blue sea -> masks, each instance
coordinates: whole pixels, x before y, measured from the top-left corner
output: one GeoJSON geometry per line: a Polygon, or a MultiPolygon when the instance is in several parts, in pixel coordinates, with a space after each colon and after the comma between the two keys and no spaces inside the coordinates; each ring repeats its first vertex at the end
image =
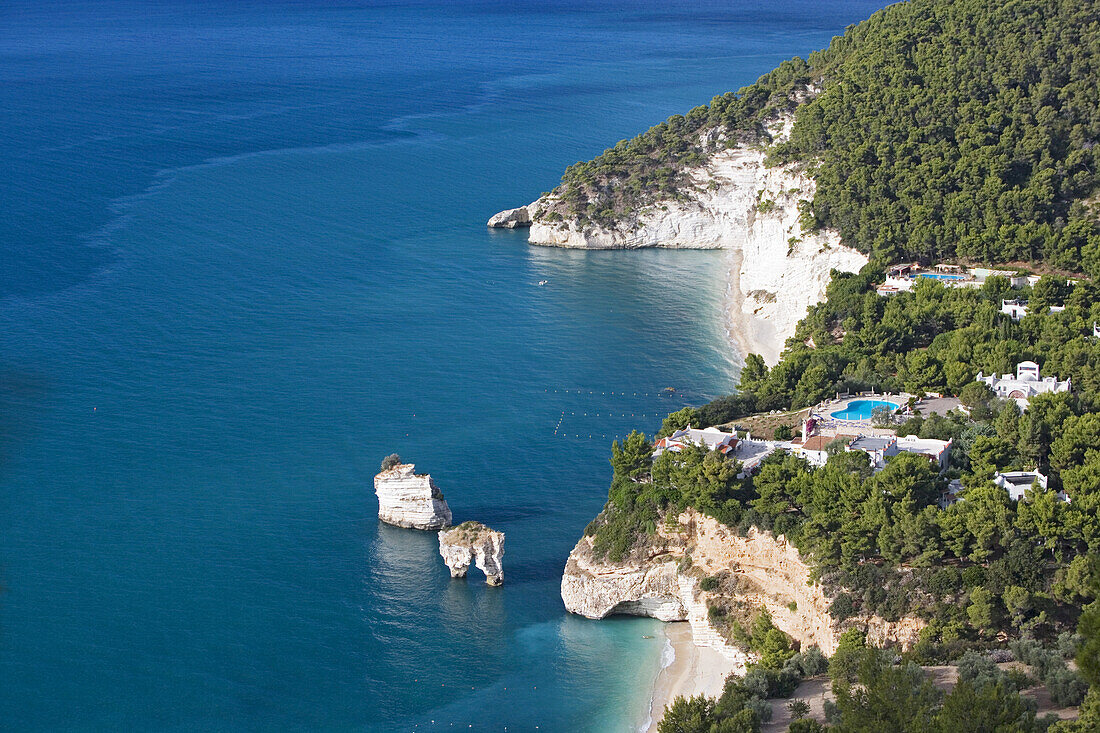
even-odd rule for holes
{"type": "Polygon", "coordinates": [[[753,79],[785,58],[817,49],[879,5],[855,0],[471,2],[96,1],[67,3],[8,0],[0,6],[0,726],[13,730],[333,730],[630,731],[642,723],[662,648],[657,623],[636,618],[591,622],[565,613],[558,586],[566,555],[607,496],[609,442],[637,427],[653,432],[666,412],[732,391],[739,363],[723,327],[724,255],[714,252],[577,252],[528,247],[523,232],[488,231],[485,219],[553,188],[565,166],[753,79]],[[448,578],[433,535],[379,525],[372,481],[382,457],[394,451],[434,476],[458,520],[477,519],[507,533],[504,587],[448,578]]]}

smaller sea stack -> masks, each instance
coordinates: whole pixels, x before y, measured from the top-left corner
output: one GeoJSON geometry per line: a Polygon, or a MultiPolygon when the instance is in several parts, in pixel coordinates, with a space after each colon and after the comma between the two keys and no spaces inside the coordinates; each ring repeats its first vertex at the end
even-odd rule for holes
{"type": "Polygon", "coordinates": [[[502,563],[505,535],[478,522],[470,521],[439,533],[440,553],[449,569],[453,578],[465,577],[472,562],[485,574],[488,585],[497,586],[503,584],[503,570],[502,563]]]}

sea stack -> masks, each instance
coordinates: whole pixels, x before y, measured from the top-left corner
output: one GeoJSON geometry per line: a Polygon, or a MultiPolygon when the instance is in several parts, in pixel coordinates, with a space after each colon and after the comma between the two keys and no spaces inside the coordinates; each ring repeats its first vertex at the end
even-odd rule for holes
{"type": "Polygon", "coordinates": [[[496,214],[488,220],[487,226],[491,228],[504,228],[513,229],[530,227],[533,223],[529,212],[527,206],[522,206],[517,208],[503,211],[496,214]]]}
{"type": "Polygon", "coordinates": [[[439,533],[440,553],[449,569],[453,578],[465,577],[471,562],[485,574],[488,585],[499,586],[503,581],[502,559],[504,552],[505,533],[493,530],[479,522],[469,521],[439,533]]]}
{"type": "Polygon", "coordinates": [[[392,456],[382,463],[382,471],[374,477],[375,490],[379,504],[378,516],[381,521],[401,527],[424,530],[437,530],[451,526],[452,514],[442,493],[428,474],[416,474],[414,464],[401,463],[399,457],[392,456]]]}

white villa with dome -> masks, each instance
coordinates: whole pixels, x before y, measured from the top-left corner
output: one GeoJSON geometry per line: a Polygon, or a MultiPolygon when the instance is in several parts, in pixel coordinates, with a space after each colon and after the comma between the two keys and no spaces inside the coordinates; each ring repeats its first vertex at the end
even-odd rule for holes
{"type": "Polygon", "coordinates": [[[1071,382],[1068,378],[1063,382],[1052,376],[1042,377],[1038,363],[1030,361],[1017,363],[1016,374],[992,375],[984,376],[980,371],[975,379],[989,386],[998,397],[1015,400],[1021,410],[1026,410],[1030,398],[1042,393],[1059,393],[1071,391],[1071,382]]]}

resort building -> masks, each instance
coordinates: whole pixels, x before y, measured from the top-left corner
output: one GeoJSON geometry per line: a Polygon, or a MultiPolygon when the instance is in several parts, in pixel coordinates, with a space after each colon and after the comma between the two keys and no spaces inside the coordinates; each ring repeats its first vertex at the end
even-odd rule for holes
{"type": "Polygon", "coordinates": [[[774,441],[759,440],[749,437],[739,440],[734,451],[726,453],[728,457],[740,461],[742,465],[738,478],[745,478],[754,474],[758,469],[761,463],[765,458],[781,448],[784,444],[774,441]]]}
{"type": "Polygon", "coordinates": [[[924,456],[937,465],[939,470],[943,472],[947,467],[953,440],[944,441],[933,439],[918,438],[917,436],[910,435],[897,437],[897,451],[912,453],[924,456]]]}
{"type": "Polygon", "coordinates": [[[918,263],[904,263],[891,266],[887,271],[885,282],[875,290],[881,296],[888,296],[912,290],[918,279],[934,279],[946,287],[981,287],[989,277],[997,276],[1007,278],[1014,289],[1038,282],[1038,276],[1021,274],[1013,271],[997,270],[986,268],[972,268],[965,270],[958,265],[938,264],[930,268],[924,268],[918,263]]]}
{"type": "Polygon", "coordinates": [[[820,467],[825,465],[829,457],[825,447],[835,441],[840,440],[846,451],[848,446],[857,436],[845,435],[816,435],[806,438],[794,439],[790,444],[792,453],[807,460],[812,466],[820,467]]]}
{"type": "MultiPolygon", "coordinates": [[[[1028,314],[1028,309],[1029,301],[1020,299],[1014,299],[1012,300],[1002,300],[1002,303],[1000,312],[1007,315],[1015,321],[1018,321],[1028,314]]],[[[1050,314],[1065,312],[1065,305],[1050,305],[1048,311],[1050,314]]]]}
{"type": "Polygon", "coordinates": [[[1038,276],[1023,274],[1015,271],[997,270],[986,268],[973,268],[969,271],[979,282],[983,283],[990,277],[997,276],[1007,278],[1012,288],[1021,288],[1038,281],[1038,276]]]}
{"type": "Polygon", "coordinates": [[[1028,361],[1018,363],[1015,377],[1010,374],[984,376],[980,371],[976,380],[989,386],[998,397],[1015,400],[1022,411],[1026,410],[1030,398],[1037,394],[1071,392],[1071,380],[1059,381],[1055,376],[1042,377],[1037,363],[1028,361]]]}
{"type": "Polygon", "coordinates": [[[915,282],[913,279],[887,276],[885,282],[876,288],[877,294],[881,296],[891,296],[903,292],[911,291],[915,282]]]}
{"type": "Polygon", "coordinates": [[[849,452],[856,451],[862,451],[868,454],[871,464],[876,470],[884,467],[887,458],[898,454],[897,438],[893,436],[865,436],[861,435],[846,446],[845,450],[849,452]]]}
{"type": "Polygon", "coordinates": [[[728,455],[737,448],[738,440],[736,434],[724,432],[715,427],[710,427],[702,429],[696,429],[689,427],[676,431],[670,436],[659,439],[654,445],[655,449],[653,455],[654,459],[666,451],[679,452],[689,445],[697,445],[702,447],[706,450],[718,450],[723,454],[728,455]]]}
{"type": "Polygon", "coordinates": [[[958,495],[963,489],[960,479],[952,479],[945,490],[941,494],[938,504],[941,509],[946,509],[957,502],[962,500],[958,495]]]}
{"type": "MultiPolygon", "coordinates": [[[[994,484],[1006,490],[1013,501],[1018,501],[1025,497],[1026,493],[1036,485],[1044,492],[1048,487],[1048,477],[1037,471],[1016,471],[1012,472],[997,473],[994,478],[994,484]]],[[[1059,501],[1067,503],[1071,500],[1064,492],[1059,492],[1055,495],[1059,501]]]]}
{"type": "MultiPolygon", "coordinates": [[[[1006,490],[1011,500],[1017,502],[1024,498],[1029,490],[1036,485],[1044,492],[1048,487],[1048,478],[1038,471],[1015,471],[995,474],[994,481],[995,485],[1006,490]]],[[[941,494],[938,504],[943,509],[963,500],[959,495],[964,489],[959,479],[953,479],[941,494]]],[[[1058,501],[1069,504],[1070,499],[1065,492],[1061,491],[1055,495],[1058,501]]]]}
{"type": "Polygon", "coordinates": [[[1000,312],[1009,316],[1012,320],[1017,321],[1027,315],[1028,309],[1028,300],[1013,299],[1011,300],[1002,300],[1000,312]]]}
{"type": "Polygon", "coordinates": [[[943,441],[931,439],[923,439],[912,435],[896,437],[892,436],[860,436],[850,443],[845,449],[849,451],[861,450],[867,453],[873,467],[877,470],[884,468],[887,459],[904,452],[922,455],[934,463],[939,471],[946,470],[952,441],[943,441]]]}

